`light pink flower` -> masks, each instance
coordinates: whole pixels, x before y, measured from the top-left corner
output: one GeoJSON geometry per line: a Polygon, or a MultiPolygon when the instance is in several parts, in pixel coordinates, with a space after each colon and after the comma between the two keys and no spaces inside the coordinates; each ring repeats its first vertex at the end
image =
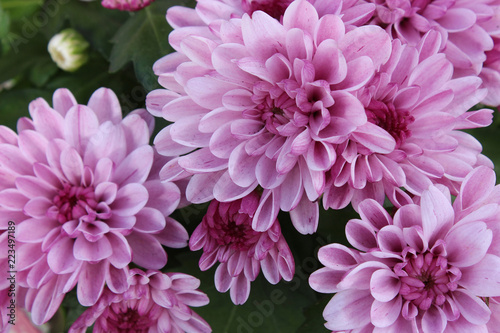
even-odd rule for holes
{"type": "Polygon", "coordinates": [[[101,4],[103,5],[101,6],[111,9],[116,9],[124,11],[137,11],[149,5],[156,0],[102,0],[101,4]]]}
{"type": "Polygon", "coordinates": [[[250,283],[255,280],[261,269],[267,280],[273,284],[278,283],[281,278],[287,281],[292,280],[294,273],[294,260],[290,250],[282,234],[278,220],[275,220],[271,227],[265,232],[254,231],[251,226],[253,216],[259,205],[259,196],[255,191],[243,198],[230,203],[221,203],[215,200],[210,203],[208,210],[201,223],[194,231],[189,242],[192,251],[203,249],[203,253],[199,261],[200,269],[204,271],[210,268],[217,262],[221,263],[217,268],[215,275],[215,287],[220,292],[230,291],[231,300],[235,304],[244,304],[248,298],[250,291],[250,283]]]}
{"type": "Polygon", "coordinates": [[[432,186],[422,194],[420,205],[410,204],[400,207],[392,218],[380,204],[368,198],[359,205],[361,219],[350,220],[346,226],[347,239],[357,250],[351,249],[339,244],[330,244],[320,249],[318,257],[325,266],[311,275],[309,282],[314,290],[325,293],[336,293],[323,312],[327,328],[335,331],[352,330],[359,332],[487,332],[486,327],[491,312],[483,298],[500,296],[500,186],[495,186],[495,172],[487,167],[478,167],[467,176],[452,207],[448,188],[441,186],[432,186]]]}
{"type": "Polygon", "coordinates": [[[442,39],[438,33],[430,31],[420,41],[416,47],[402,44],[399,40],[393,40],[391,57],[367,84],[357,92],[358,99],[363,103],[368,119],[367,123],[356,128],[351,134],[350,139],[336,148],[337,158],[327,177],[325,193],[323,200],[324,207],[341,209],[351,202],[355,208],[363,199],[372,198],[383,204],[386,195],[396,206],[411,202],[409,195],[400,188],[404,188],[412,195],[419,195],[433,183],[444,183],[456,195],[461,182],[475,166],[485,164],[493,167],[492,163],[481,154],[482,146],[473,136],[457,130],[489,126],[492,121],[492,110],[488,109],[466,112],[485,97],[486,89],[479,89],[482,80],[474,76],[452,79],[453,67],[443,54],[437,52],[442,39]]]}
{"type": "Polygon", "coordinates": [[[442,43],[440,49],[444,52],[455,67],[455,75],[460,76],[480,73],[482,65],[486,58],[485,51],[491,50],[493,46],[491,35],[497,33],[499,29],[500,17],[495,13],[499,10],[497,0],[480,0],[476,1],[462,0],[441,0],[437,1],[423,0],[399,0],[395,1],[377,0],[366,0],[377,5],[376,14],[371,23],[385,27],[387,31],[391,33],[393,37],[411,45],[417,45],[421,37],[431,29],[437,30],[442,35],[442,43]]]}
{"type": "Polygon", "coordinates": [[[200,333],[211,332],[211,326],[189,307],[199,307],[209,303],[208,297],[202,292],[197,289],[200,284],[199,280],[189,275],[180,273],[165,273],[149,270],[145,272],[138,269],[131,269],[128,281],[130,285],[124,293],[115,293],[106,288],[97,303],[82,314],[70,328],[69,333],[84,333],[88,327],[94,325],[93,332],[97,333],[116,332],[185,332],[200,333]]]}
{"type": "Polygon", "coordinates": [[[180,196],[179,189],[173,183],[161,182],[155,174],[150,174],[154,157],[153,148],[149,145],[151,116],[144,110],[136,110],[123,119],[117,97],[111,90],[102,88],[93,93],[87,106],[77,104],[72,94],[66,89],[56,90],[51,108],[43,98],[33,101],[29,108],[32,119],[21,118],[18,123],[18,135],[5,127],[0,128],[0,162],[3,169],[0,196],[2,223],[9,220],[16,221],[18,265],[18,282],[24,287],[29,288],[26,294],[26,306],[32,313],[34,322],[40,324],[47,321],[57,309],[65,294],[78,283],[77,293],[81,305],[90,306],[96,302],[106,282],[111,290],[122,293],[127,286],[128,264],[132,262],[147,268],[156,269],[163,267],[168,260],[163,245],[176,248],[187,246],[188,235],[185,229],[176,221],[167,216],[176,209],[180,196]]]}
{"type": "Polygon", "coordinates": [[[488,89],[488,95],[483,99],[482,103],[492,106],[500,106],[500,38],[496,37],[498,38],[493,38],[494,44],[494,48],[490,51],[486,52],[486,61],[484,62],[482,70],[479,76],[483,81],[483,85],[488,89]]]}
{"type": "Polygon", "coordinates": [[[216,32],[222,40],[218,42],[209,37],[193,35],[185,36],[178,46],[180,52],[171,54],[157,61],[154,67],[161,85],[170,90],[155,90],[148,95],[147,102],[149,112],[173,122],[155,137],[155,145],[161,155],[184,155],[170,161],[159,174],[163,180],[174,180],[194,174],[187,187],[187,198],[194,203],[206,202],[214,198],[222,202],[230,202],[246,196],[259,186],[264,189],[259,207],[254,216],[252,227],[258,231],[266,231],[272,226],[280,209],[291,212],[292,222],[301,233],[311,233],[316,230],[318,221],[318,207],[316,201],[325,188],[325,172],[331,168],[337,158],[335,146],[344,142],[357,127],[365,124],[367,120],[363,104],[351,93],[368,82],[377,68],[389,59],[391,46],[388,34],[377,26],[363,26],[347,32],[339,16],[330,14],[319,18],[316,10],[308,1],[300,0],[290,4],[283,17],[283,24],[261,11],[221,23],[216,32]]]}

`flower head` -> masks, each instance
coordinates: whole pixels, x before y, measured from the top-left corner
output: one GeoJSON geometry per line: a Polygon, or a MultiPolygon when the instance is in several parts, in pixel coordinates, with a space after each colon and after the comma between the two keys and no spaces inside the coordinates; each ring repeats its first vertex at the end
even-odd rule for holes
{"type": "Polygon", "coordinates": [[[359,329],[367,332],[399,330],[405,332],[455,332],[459,326],[463,330],[474,332],[485,330],[491,312],[483,298],[500,296],[500,251],[498,246],[500,233],[499,186],[495,186],[495,172],[487,167],[478,167],[467,176],[453,205],[451,204],[449,191],[443,186],[431,186],[423,193],[419,204],[410,204],[403,206],[391,217],[380,204],[370,199],[363,201],[359,207],[361,219],[350,220],[346,226],[346,234],[349,241],[357,250],[350,249],[338,244],[331,244],[321,248],[318,255],[320,260],[326,267],[313,273],[309,281],[312,288],[320,292],[337,293],[326,307],[323,314],[327,328],[335,331],[359,329]]]}
{"type": "Polygon", "coordinates": [[[453,65],[438,50],[442,39],[437,32],[429,31],[420,41],[416,47],[402,44],[398,39],[392,42],[391,59],[381,66],[372,79],[357,92],[358,99],[363,103],[368,121],[353,131],[349,140],[336,148],[338,158],[328,174],[323,202],[324,206],[337,209],[345,207],[350,201],[355,208],[363,199],[371,198],[383,203],[386,195],[397,206],[411,202],[411,198],[400,188],[404,188],[412,195],[419,195],[433,183],[442,183],[449,187],[455,196],[465,176],[477,165],[492,165],[490,161],[480,154],[482,147],[474,137],[457,130],[462,129],[488,126],[492,120],[492,110],[488,109],[466,112],[473,106],[481,101],[486,94],[486,89],[480,89],[481,81],[476,75],[453,79],[453,65]]]}
{"type": "Polygon", "coordinates": [[[68,28],[53,36],[49,42],[48,47],[49,54],[58,67],[66,71],[71,72],[75,71],[85,64],[88,60],[88,50],[89,44],[80,33],[73,29],[68,28]]]}
{"type": "Polygon", "coordinates": [[[102,0],[101,4],[103,5],[101,6],[111,9],[116,9],[124,11],[137,11],[151,4],[155,0],[102,0]]]}
{"type": "Polygon", "coordinates": [[[84,333],[88,327],[94,325],[93,332],[101,333],[108,332],[185,332],[202,333],[211,332],[210,326],[196,313],[189,307],[199,307],[209,303],[208,297],[202,292],[197,289],[200,284],[199,280],[189,275],[180,273],[165,273],[149,270],[145,272],[138,269],[131,269],[128,281],[130,285],[124,293],[115,293],[108,289],[104,291],[97,303],[82,314],[70,328],[69,333],[84,333]]]}
{"type": "Polygon", "coordinates": [[[282,24],[266,13],[258,11],[238,19],[222,22],[215,33],[221,39],[195,35],[184,36],[178,47],[179,52],[166,56],[153,66],[161,84],[170,90],[156,90],[148,95],[147,104],[150,112],[173,122],[155,137],[155,144],[160,154],[185,154],[168,163],[159,175],[164,179],[175,179],[194,173],[187,188],[187,198],[196,204],[214,199],[223,202],[230,202],[243,197],[259,186],[264,189],[260,205],[254,217],[252,227],[258,231],[266,231],[274,222],[279,210],[290,211],[295,226],[301,233],[313,233],[317,228],[318,210],[316,201],[325,189],[325,175],[337,158],[335,146],[344,142],[357,127],[366,123],[367,118],[363,105],[352,93],[368,82],[378,67],[389,59],[391,46],[388,34],[377,26],[365,26],[346,31],[345,24],[338,15],[329,14],[319,18],[317,10],[309,2],[301,0],[291,3],[285,11],[282,24]]]}
{"type": "Polygon", "coordinates": [[[290,281],[294,273],[294,260],[289,248],[281,232],[277,219],[268,231],[262,232],[254,231],[251,227],[251,221],[259,203],[259,195],[253,192],[247,196],[233,202],[223,203],[213,200],[210,204],[208,210],[201,223],[195,230],[189,241],[191,250],[204,249],[199,262],[200,268],[206,270],[213,266],[217,261],[221,263],[218,267],[215,274],[215,286],[219,292],[225,292],[230,289],[231,300],[236,304],[243,304],[248,298],[250,291],[250,283],[255,280],[261,269],[267,280],[273,284],[278,283],[281,278],[290,281]]]}
{"type": "Polygon", "coordinates": [[[180,196],[179,189],[172,183],[162,183],[155,174],[150,175],[154,157],[153,149],[149,144],[150,131],[147,121],[152,120],[145,110],[136,110],[123,119],[117,98],[112,91],[102,88],[93,93],[87,106],[77,104],[72,94],[66,88],[55,91],[52,109],[44,99],[37,99],[30,104],[31,119],[23,118],[18,121],[19,135],[4,127],[0,128],[2,141],[0,159],[3,169],[0,188],[0,207],[2,219],[16,221],[17,234],[19,283],[27,288],[26,307],[33,312],[33,321],[38,324],[45,322],[53,315],[66,293],[78,283],[77,293],[80,303],[87,306],[94,304],[102,292],[105,282],[114,292],[122,292],[126,286],[128,264],[132,262],[147,268],[156,269],[163,267],[168,260],[163,245],[175,248],[187,246],[188,234],[178,222],[167,216],[176,209],[180,196]]]}
{"type": "Polygon", "coordinates": [[[461,76],[473,74],[477,75],[481,70],[482,64],[486,58],[485,51],[491,50],[493,46],[491,35],[498,32],[499,17],[495,13],[498,9],[498,3],[494,0],[483,0],[472,2],[465,0],[441,0],[437,1],[425,0],[403,0],[397,1],[375,0],[367,0],[377,6],[372,24],[378,24],[404,43],[412,45],[417,45],[421,37],[430,30],[437,30],[442,35],[442,43],[439,48],[444,52],[455,67],[455,75],[461,76]]]}

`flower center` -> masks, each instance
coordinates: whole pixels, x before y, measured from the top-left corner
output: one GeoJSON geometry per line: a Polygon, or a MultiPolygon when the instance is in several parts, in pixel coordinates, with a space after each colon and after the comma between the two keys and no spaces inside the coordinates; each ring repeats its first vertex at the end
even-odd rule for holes
{"type": "Polygon", "coordinates": [[[248,250],[254,243],[255,236],[258,236],[258,233],[251,228],[250,224],[245,223],[240,225],[233,221],[229,221],[226,223],[222,223],[215,228],[210,229],[210,233],[212,237],[216,240],[219,245],[229,245],[232,249],[240,251],[248,250]]]}
{"type": "Polygon", "coordinates": [[[428,252],[424,254],[419,254],[409,259],[401,265],[402,270],[399,275],[395,266],[396,274],[401,276],[401,282],[400,293],[404,299],[410,301],[421,310],[428,310],[433,304],[439,306],[443,305],[446,300],[445,294],[449,292],[457,289],[457,283],[461,276],[461,272],[456,268],[449,265],[445,257],[428,252]]]}
{"type": "Polygon", "coordinates": [[[213,217],[208,219],[205,215],[203,222],[207,224],[207,229],[211,237],[216,241],[218,245],[224,246],[228,246],[232,249],[238,251],[244,251],[249,249],[259,238],[261,233],[255,231],[251,228],[252,218],[247,214],[237,211],[232,207],[228,209],[229,204],[225,203],[220,203],[218,208],[213,217]]]}
{"type": "Polygon", "coordinates": [[[153,325],[155,321],[147,315],[141,315],[136,309],[132,308],[125,308],[123,307],[129,305],[128,302],[124,304],[122,303],[113,304],[109,309],[108,315],[106,319],[107,323],[107,327],[113,328],[113,332],[121,333],[130,332],[144,333],[149,332],[149,328],[153,325]]]}
{"type": "Polygon", "coordinates": [[[387,104],[383,102],[375,100],[372,100],[366,110],[368,121],[386,130],[396,141],[396,149],[400,147],[411,135],[411,130],[407,127],[416,119],[406,110],[397,110],[391,102],[387,104]]]}
{"type": "Polygon", "coordinates": [[[289,4],[293,1],[291,0],[242,0],[242,5],[245,12],[251,15],[254,12],[259,10],[264,12],[276,19],[280,20],[289,4]]]}
{"type": "Polygon", "coordinates": [[[95,198],[93,187],[73,186],[69,184],[65,183],[62,189],[60,189],[55,197],[54,196],[53,202],[56,208],[54,211],[56,220],[61,224],[72,220],[77,220],[81,217],[88,214],[91,211],[95,211],[98,203],[95,198]]]}

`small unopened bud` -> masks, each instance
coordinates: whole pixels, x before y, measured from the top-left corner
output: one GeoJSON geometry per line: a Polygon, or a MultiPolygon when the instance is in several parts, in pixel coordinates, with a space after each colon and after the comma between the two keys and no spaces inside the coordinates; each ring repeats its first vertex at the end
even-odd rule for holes
{"type": "Polygon", "coordinates": [[[88,50],[89,44],[82,35],[73,29],[68,28],[53,36],[49,42],[48,49],[52,59],[58,66],[60,68],[66,71],[71,72],[75,71],[87,62],[88,58],[88,50]]]}

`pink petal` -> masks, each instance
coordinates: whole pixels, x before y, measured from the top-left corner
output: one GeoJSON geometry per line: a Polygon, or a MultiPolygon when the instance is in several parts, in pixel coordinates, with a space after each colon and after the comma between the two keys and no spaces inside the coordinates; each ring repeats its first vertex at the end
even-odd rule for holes
{"type": "Polygon", "coordinates": [[[101,124],[108,120],[115,124],[119,123],[122,119],[122,113],[119,101],[115,94],[112,90],[105,88],[100,88],[94,92],[90,98],[88,103],[88,107],[93,110],[98,119],[101,124]]]}
{"type": "Polygon", "coordinates": [[[312,273],[309,278],[309,284],[311,288],[318,292],[323,293],[335,293],[342,291],[337,286],[341,281],[346,272],[339,270],[334,270],[324,267],[312,273]]]}
{"type": "Polygon", "coordinates": [[[77,295],[79,303],[84,306],[91,306],[95,304],[102,293],[104,286],[106,274],[106,265],[110,265],[106,262],[102,261],[95,264],[86,263],[79,276],[77,287],[77,295]]]}
{"type": "Polygon", "coordinates": [[[350,289],[348,290],[337,293],[327,305],[323,313],[323,317],[328,321],[327,326],[328,329],[338,331],[360,328],[370,323],[370,310],[373,300],[368,290],[360,290],[350,289]]]}
{"type": "Polygon", "coordinates": [[[302,197],[297,206],[297,207],[290,211],[290,217],[293,224],[299,233],[304,234],[311,234],[315,233],[318,227],[319,219],[319,206],[317,202],[312,202],[303,194],[302,197]]]}
{"type": "Polygon", "coordinates": [[[368,251],[374,248],[377,248],[377,240],[375,235],[375,231],[372,226],[364,221],[355,219],[350,219],[346,225],[345,229],[346,236],[348,241],[352,245],[357,249],[364,251],[368,251]]]}
{"type": "MultiPolygon", "coordinates": [[[[73,248],[73,255],[77,260],[94,262],[102,260],[108,258],[112,253],[112,248],[110,243],[107,237],[103,237],[95,242],[91,242],[86,239],[82,234],[75,240],[73,248]]],[[[68,247],[69,245],[65,246],[68,247]]]]}
{"type": "Polygon", "coordinates": [[[486,254],[480,262],[472,266],[464,268],[461,268],[462,276],[458,283],[476,295],[484,297],[496,297],[500,296],[500,257],[490,254],[486,254]]]}
{"type": "Polygon", "coordinates": [[[385,226],[392,224],[392,219],[385,209],[376,201],[372,199],[366,199],[359,204],[358,209],[360,215],[363,220],[368,222],[376,229],[380,229],[385,226]]]}
{"type": "Polygon", "coordinates": [[[159,269],[165,266],[167,259],[167,254],[159,242],[154,236],[137,232],[133,232],[126,237],[132,251],[132,258],[134,263],[143,267],[150,269],[159,269]]]}
{"type": "Polygon", "coordinates": [[[490,168],[484,167],[479,167],[471,172],[465,179],[462,184],[460,192],[456,199],[454,206],[457,205],[461,210],[465,210],[476,203],[480,203],[482,201],[488,196],[495,185],[496,181],[495,173],[490,168]]]}
{"type": "Polygon", "coordinates": [[[343,279],[338,285],[338,289],[339,288],[343,290],[356,288],[361,290],[370,289],[370,283],[373,273],[381,269],[389,269],[386,265],[381,262],[377,261],[368,261],[360,264],[346,274],[343,279]]]}
{"type": "Polygon", "coordinates": [[[166,225],[164,229],[159,233],[154,236],[159,240],[161,244],[173,248],[182,248],[186,246],[189,238],[189,236],[186,230],[180,223],[169,217],[166,217],[166,225]]]}
{"type": "Polygon", "coordinates": [[[444,332],[447,323],[447,319],[442,309],[435,306],[431,306],[431,308],[424,312],[422,319],[422,328],[424,332],[435,332],[439,333],[444,332]]]}
{"type": "Polygon", "coordinates": [[[429,240],[433,239],[437,239],[444,236],[444,234],[450,229],[454,222],[454,212],[451,206],[450,199],[445,197],[443,193],[433,186],[432,186],[422,194],[421,202],[422,212],[422,224],[425,237],[429,240]]]}
{"type": "Polygon", "coordinates": [[[63,138],[64,120],[62,116],[51,108],[44,99],[38,98],[30,103],[29,107],[31,116],[33,120],[33,124],[36,130],[48,139],[63,138]]]}
{"type": "Polygon", "coordinates": [[[119,269],[126,267],[132,260],[132,254],[131,249],[126,238],[122,234],[118,233],[108,233],[107,237],[109,241],[113,251],[112,255],[108,259],[111,265],[119,269]]]}
{"type": "Polygon", "coordinates": [[[144,186],[134,183],[125,185],[118,190],[116,199],[111,206],[110,206],[114,214],[121,216],[131,216],[136,214],[143,208],[146,203],[148,199],[148,193],[144,186]]]}
{"type": "Polygon", "coordinates": [[[77,101],[73,95],[68,89],[64,88],[60,88],[55,91],[53,97],[53,108],[63,116],[65,116],[69,109],[74,106],[77,105],[77,101]]]}
{"type": "Polygon", "coordinates": [[[46,162],[46,152],[48,141],[44,136],[37,132],[32,130],[26,130],[19,133],[19,147],[28,158],[32,160],[38,161],[43,163],[46,162]]]}
{"type": "Polygon", "coordinates": [[[58,274],[64,274],[73,272],[81,265],[81,261],[75,258],[73,254],[73,249],[75,242],[73,239],[67,238],[63,238],[60,240],[51,247],[47,256],[47,260],[48,264],[53,271],[58,274]]]}
{"type": "Polygon", "coordinates": [[[297,1],[291,3],[286,10],[283,19],[283,26],[288,30],[294,28],[298,28],[309,33],[311,36],[318,21],[318,14],[316,10],[312,4],[307,1],[297,1]]]}
{"type": "Polygon", "coordinates": [[[246,278],[244,274],[240,274],[238,277],[234,278],[234,281],[231,287],[230,292],[231,299],[233,303],[237,305],[245,303],[248,298],[250,291],[250,281],[246,278]]]}
{"type": "Polygon", "coordinates": [[[398,297],[386,302],[375,300],[372,305],[371,310],[371,320],[372,324],[378,327],[384,328],[390,326],[395,323],[399,316],[400,316],[402,304],[402,297],[398,297]]]}
{"type": "Polygon", "coordinates": [[[458,289],[453,292],[453,298],[462,316],[468,321],[474,324],[479,325],[486,324],[490,317],[491,311],[483,300],[467,291],[462,289],[458,289]]]}
{"type": "Polygon", "coordinates": [[[318,258],[321,263],[327,267],[336,270],[346,270],[355,266],[358,264],[358,256],[355,250],[350,249],[343,245],[339,244],[332,244],[321,247],[318,252],[318,258]]]}
{"type": "Polygon", "coordinates": [[[367,26],[363,26],[352,30],[345,35],[339,42],[339,46],[342,50],[344,55],[348,61],[365,55],[371,58],[374,64],[375,68],[377,68],[389,59],[391,51],[391,43],[389,35],[384,30],[377,26],[371,25],[367,26]]]}
{"type": "MultiPolygon", "coordinates": [[[[394,299],[399,293],[400,288],[401,284],[399,277],[390,270],[388,269],[379,269],[372,274],[370,281],[370,290],[372,295],[376,301],[383,302],[388,302],[394,299]]],[[[398,314],[400,313],[401,307],[401,303],[399,306],[398,314]]]]}
{"type": "Polygon", "coordinates": [[[482,259],[483,259],[493,239],[493,234],[491,230],[487,229],[486,223],[482,222],[470,222],[455,225],[449,232],[444,239],[446,243],[446,249],[448,257],[448,262],[452,265],[459,267],[467,267],[476,264],[482,259]]]}
{"type": "Polygon", "coordinates": [[[64,120],[64,136],[67,142],[70,144],[81,154],[83,153],[87,145],[88,140],[97,132],[99,126],[99,122],[97,117],[93,110],[88,107],[81,105],[77,105],[69,110],[64,120]]]}

